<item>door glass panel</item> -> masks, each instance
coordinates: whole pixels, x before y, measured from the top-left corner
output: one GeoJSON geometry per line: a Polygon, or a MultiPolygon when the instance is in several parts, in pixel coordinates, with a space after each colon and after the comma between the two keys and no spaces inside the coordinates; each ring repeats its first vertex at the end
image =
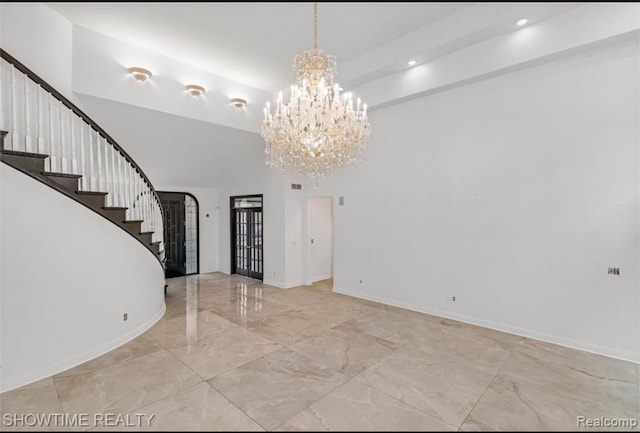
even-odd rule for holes
{"type": "Polygon", "coordinates": [[[232,272],[253,278],[262,279],[262,261],[263,257],[262,250],[263,237],[262,218],[262,197],[236,197],[231,200],[232,208],[232,217],[236,223],[232,225],[233,231],[232,236],[236,236],[232,243],[236,251],[231,253],[236,257],[234,261],[235,265],[232,272]]]}

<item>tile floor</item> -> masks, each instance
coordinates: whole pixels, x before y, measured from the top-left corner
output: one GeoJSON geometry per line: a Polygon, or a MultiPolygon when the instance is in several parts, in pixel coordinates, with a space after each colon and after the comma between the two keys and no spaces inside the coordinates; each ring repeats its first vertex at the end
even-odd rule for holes
{"type": "MultiPolygon", "coordinates": [[[[41,381],[0,395],[1,413],[101,413],[132,414],[144,421],[134,429],[161,430],[310,430],[577,430],[577,416],[589,418],[640,418],[638,365],[449,320],[331,293],[331,280],[283,291],[243,277],[215,273],[168,280],[167,313],[152,329],[129,343],[101,357],[41,381]],[[150,427],[143,416],[154,417],[150,427]]],[[[108,429],[99,425],[91,430],[108,429]]]]}

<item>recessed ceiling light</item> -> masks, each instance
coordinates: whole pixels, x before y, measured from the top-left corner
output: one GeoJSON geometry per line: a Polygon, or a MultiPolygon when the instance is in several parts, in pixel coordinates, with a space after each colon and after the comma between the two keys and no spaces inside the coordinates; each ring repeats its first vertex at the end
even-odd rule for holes
{"type": "Polygon", "coordinates": [[[522,26],[526,24],[527,24],[528,20],[529,19],[523,18],[519,19],[516,23],[518,26],[522,26]]]}
{"type": "Polygon", "coordinates": [[[127,70],[139,81],[145,81],[150,78],[152,74],[149,70],[139,67],[131,67],[127,70]]]}
{"type": "Polygon", "coordinates": [[[410,66],[415,66],[417,63],[417,61],[415,60],[410,60],[406,63],[410,66]]]}
{"type": "Polygon", "coordinates": [[[191,85],[186,85],[187,90],[194,96],[198,96],[202,95],[205,91],[205,89],[201,86],[193,84],[189,84],[191,85]]]}
{"type": "Polygon", "coordinates": [[[247,103],[247,101],[241,98],[233,98],[232,100],[231,98],[231,103],[237,108],[243,108],[247,103]]]}

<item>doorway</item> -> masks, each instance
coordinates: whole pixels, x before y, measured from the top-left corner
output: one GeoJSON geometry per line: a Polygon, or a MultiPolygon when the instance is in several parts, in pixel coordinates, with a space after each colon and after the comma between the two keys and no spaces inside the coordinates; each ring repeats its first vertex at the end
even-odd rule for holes
{"type": "Polygon", "coordinates": [[[170,278],[195,274],[199,273],[199,208],[197,200],[194,196],[188,193],[174,192],[158,192],[164,214],[164,235],[166,263],[165,268],[165,277],[170,278]]]}
{"type": "Polygon", "coordinates": [[[231,255],[230,259],[231,267],[231,274],[237,274],[257,279],[263,280],[263,195],[236,196],[230,198],[230,226],[231,255]]]}
{"type": "Polygon", "coordinates": [[[308,281],[312,283],[314,287],[331,290],[333,286],[333,197],[314,197],[309,199],[307,211],[308,217],[309,253],[308,281]]]}

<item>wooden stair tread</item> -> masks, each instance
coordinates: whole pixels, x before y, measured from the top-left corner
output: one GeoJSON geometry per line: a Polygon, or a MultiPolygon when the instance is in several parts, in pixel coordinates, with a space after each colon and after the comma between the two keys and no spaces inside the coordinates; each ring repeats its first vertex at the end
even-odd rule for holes
{"type": "Polygon", "coordinates": [[[130,224],[137,223],[141,223],[145,221],[142,220],[126,220],[121,222],[127,224],[132,223],[130,224]]]}
{"type": "Polygon", "coordinates": [[[1,153],[4,154],[9,155],[22,156],[38,158],[45,159],[49,157],[49,155],[42,154],[29,152],[19,151],[9,150],[5,149],[1,149],[1,153]]]}
{"type": "Polygon", "coordinates": [[[145,232],[141,232],[138,234],[143,235],[156,233],[153,231],[147,231],[145,232]]]}
{"type": "Polygon", "coordinates": [[[45,176],[55,177],[70,178],[74,178],[78,179],[82,177],[82,175],[65,173],[49,172],[42,172],[41,174],[45,176]]]}
{"type": "Polygon", "coordinates": [[[102,206],[102,209],[107,210],[126,210],[129,208],[127,207],[116,207],[102,206]]]}
{"type": "Polygon", "coordinates": [[[86,191],[75,191],[76,194],[85,195],[101,195],[105,196],[109,194],[108,192],[104,192],[86,191]]]}

